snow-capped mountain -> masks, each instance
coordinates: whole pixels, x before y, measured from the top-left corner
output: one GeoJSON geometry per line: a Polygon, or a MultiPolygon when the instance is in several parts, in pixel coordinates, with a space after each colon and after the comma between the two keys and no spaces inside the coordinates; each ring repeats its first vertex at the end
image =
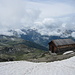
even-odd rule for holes
{"type": "MultiPolygon", "coordinates": [[[[60,33],[60,35],[42,35],[42,34],[37,31],[39,30],[33,29],[16,29],[12,30],[8,30],[8,32],[6,32],[11,34],[12,35],[6,34],[6,35],[10,36],[14,36],[19,37],[23,39],[31,41],[39,44],[46,47],[48,46],[48,42],[54,39],[68,38],[70,38],[74,39],[74,35],[75,31],[69,30],[62,31],[59,29],[58,28],[57,33],[60,33]]],[[[4,35],[5,35],[5,34],[4,33],[4,35]]]]}
{"type": "Polygon", "coordinates": [[[4,0],[6,1],[2,0],[0,2],[0,35],[15,36],[20,37],[24,39],[28,40],[41,44],[45,46],[47,46],[48,42],[53,39],[62,38],[66,38],[71,37],[75,38],[75,9],[74,11],[75,7],[74,0],[71,1],[71,2],[67,0],[68,1],[63,0],[65,1],[56,0],[58,1],[50,0],[42,0],[40,3],[40,0],[39,1],[31,0],[4,0]]]}

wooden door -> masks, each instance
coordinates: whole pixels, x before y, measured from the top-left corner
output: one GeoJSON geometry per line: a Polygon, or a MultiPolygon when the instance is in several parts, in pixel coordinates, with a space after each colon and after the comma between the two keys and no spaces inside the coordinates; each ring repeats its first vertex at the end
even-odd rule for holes
{"type": "Polygon", "coordinates": [[[52,53],[54,53],[54,46],[52,46],[52,53]]]}

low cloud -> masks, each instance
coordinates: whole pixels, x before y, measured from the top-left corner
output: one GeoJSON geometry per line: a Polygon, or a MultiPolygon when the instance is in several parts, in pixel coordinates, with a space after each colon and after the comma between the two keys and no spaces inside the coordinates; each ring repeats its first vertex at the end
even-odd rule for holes
{"type": "Polygon", "coordinates": [[[74,16],[70,17],[71,16],[65,16],[67,17],[62,18],[64,17],[58,18],[46,18],[39,22],[35,22],[36,26],[36,28],[38,31],[39,32],[43,35],[56,35],[60,36],[61,35],[67,30],[75,31],[75,21],[74,16]]]}
{"type": "MultiPolygon", "coordinates": [[[[58,35],[62,34],[65,30],[70,30],[75,31],[75,7],[65,3],[57,2],[55,4],[55,2],[51,4],[43,3],[41,2],[43,1],[36,3],[38,2],[33,2],[30,0],[29,1],[25,0],[0,0],[0,34],[6,34],[7,32],[7,35],[11,35],[13,34],[8,31],[12,29],[16,29],[14,30],[19,29],[34,29],[34,28],[43,35],[58,35]],[[66,16],[63,15],[68,15],[66,16]],[[70,14],[72,15],[69,15],[70,14]]],[[[19,32],[21,32],[20,30],[19,32]]]]}
{"type": "Polygon", "coordinates": [[[74,31],[71,35],[74,39],[75,37],[75,33],[74,31]]]}
{"type": "Polygon", "coordinates": [[[39,17],[40,11],[41,10],[35,9],[31,8],[33,9],[27,8],[26,7],[27,2],[20,0],[0,0],[0,29],[4,28],[5,30],[5,28],[8,29],[14,29],[19,28],[30,27],[28,26],[33,25],[34,21],[39,17]]]}

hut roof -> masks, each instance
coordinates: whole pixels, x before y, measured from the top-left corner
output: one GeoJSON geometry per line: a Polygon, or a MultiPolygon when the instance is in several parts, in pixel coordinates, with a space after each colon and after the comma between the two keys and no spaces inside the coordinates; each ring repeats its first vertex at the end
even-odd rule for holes
{"type": "Polygon", "coordinates": [[[71,39],[59,39],[55,40],[51,40],[54,42],[56,46],[65,45],[75,44],[75,42],[71,39]]]}

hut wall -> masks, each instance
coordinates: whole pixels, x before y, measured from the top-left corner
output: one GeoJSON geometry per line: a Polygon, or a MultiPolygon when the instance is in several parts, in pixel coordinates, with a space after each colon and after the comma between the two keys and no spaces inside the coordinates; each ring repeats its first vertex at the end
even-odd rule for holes
{"type": "Polygon", "coordinates": [[[73,44],[70,45],[58,46],[56,52],[57,53],[62,53],[66,51],[73,50],[75,49],[75,44],[71,45],[73,44]]]}
{"type": "Polygon", "coordinates": [[[50,42],[49,43],[49,50],[54,53],[54,52],[57,53],[63,53],[63,52],[72,50],[75,51],[75,42],[73,40],[69,39],[56,39],[58,40],[53,40],[50,42]]]}
{"type": "Polygon", "coordinates": [[[58,48],[66,48],[70,47],[71,48],[75,48],[75,44],[71,45],[73,44],[69,45],[58,46],[58,48]]]}
{"type": "Polygon", "coordinates": [[[51,52],[55,52],[57,49],[54,43],[52,41],[49,45],[49,49],[51,52]]]}

